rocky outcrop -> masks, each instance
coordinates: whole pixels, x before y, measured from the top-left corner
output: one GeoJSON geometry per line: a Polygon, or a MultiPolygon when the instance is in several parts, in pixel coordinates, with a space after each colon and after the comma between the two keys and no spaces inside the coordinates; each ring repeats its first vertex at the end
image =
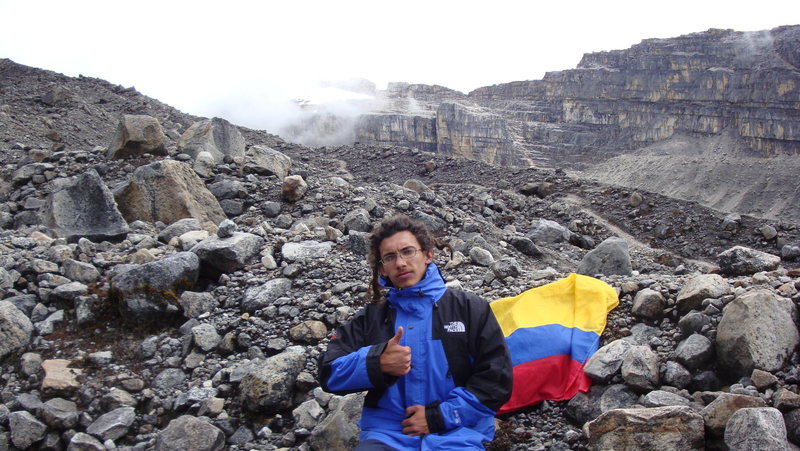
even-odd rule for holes
{"type": "Polygon", "coordinates": [[[423,115],[409,114],[367,114],[360,117],[355,127],[356,141],[371,144],[388,144],[414,147],[425,151],[486,161],[494,164],[512,165],[518,162],[513,147],[513,142],[504,118],[485,109],[460,103],[442,102],[433,115],[428,112],[423,115]]]}
{"type": "Polygon", "coordinates": [[[434,152],[437,148],[436,118],[432,116],[419,116],[403,114],[386,114],[375,113],[360,115],[355,127],[356,142],[360,142],[372,144],[382,144],[397,145],[417,148],[424,151],[434,152]]]}
{"type": "Polygon", "coordinates": [[[702,416],[688,407],[674,406],[645,409],[616,409],[605,413],[585,426],[585,431],[589,438],[589,444],[594,449],[668,449],[699,450],[704,449],[704,425],[702,416]]]}
{"type": "Polygon", "coordinates": [[[454,103],[445,102],[441,104],[437,110],[436,116],[437,152],[442,154],[486,161],[490,163],[505,165],[512,165],[517,163],[517,158],[514,154],[512,140],[505,120],[499,115],[491,112],[454,103]]]}
{"type": "Polygon", "coordinates": [[[216,226],[226,217],[218,202],[191,168],[186,164],[173,160],[164,160],[138,167],[126,184],[115,190],[114,195],[121,213],[129,222],[137,220],[150,221],[160,221],[166,224],[170,224],[184,218],[196,218],[206,230],[216,230],[216,226]]]}
{"type": "Polygon", "coordinates": [[[747,147],[766,155],[800,153],[800,131],[794,111],[800,101],[800,87],[794,51],[800,38],[800,27],[781,27],[765,32],[737,32],[730,30],[711,30],[668,39],[647,39],[629,49],[586,54],[576,69],[549,73],[541,80],[512,83],[480,88],[470,93],[470,98],[498,106],[514,101],[516,117],[527,122],[566,124],[559,138],[548,143],[556,147],[561,140],[575,145],[579,140],[593,148],[620,149],[635,148],[647,143],[665,140],[677,133],[720,134],[726,129],[735,129],[740,139],[747,147]]]}

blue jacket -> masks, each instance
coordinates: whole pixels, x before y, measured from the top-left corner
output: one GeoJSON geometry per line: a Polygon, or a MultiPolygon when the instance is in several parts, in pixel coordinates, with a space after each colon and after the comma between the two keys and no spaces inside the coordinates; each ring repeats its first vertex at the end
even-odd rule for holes
{"type": "Polygon", "coordinates": [[[389,288],[388,302],[369,305],[350,322],[338,329],[320,363],[320,381],[325,390],[339,394],[368,390],[360,422],[361,440],[375,439],[398,449],[483,449],[483,441],[491,441],[494,435],[494,413],[511,395],[512,368],[504,337],[486,301],[474,295],[447,288],[436,265],[429,264],[424,278],[415,286],[403,289],[389,288]],[[379,357],[388,342],[400,325],[405,329],[400,345],[411,347],[412,367],[409,373],[399,378],[386,375],[380,371],[379,357]],[[426,418],[431,433],[421,437],[413,437],[403,434],[401,423],[405,417],[405,409],[413,405],[426,405],[426,418]]]}

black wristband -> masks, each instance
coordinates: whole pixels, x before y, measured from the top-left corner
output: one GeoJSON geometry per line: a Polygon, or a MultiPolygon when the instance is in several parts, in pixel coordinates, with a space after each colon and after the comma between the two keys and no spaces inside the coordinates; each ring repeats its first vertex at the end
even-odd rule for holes
{"type": "Polygon", "coordinates": [[[430,433],[436,433],[445,430],[444,419],[439,408],[439,401],[435,401],[425,406],[425,412],[426,420],[428,427],[430,433]]]}

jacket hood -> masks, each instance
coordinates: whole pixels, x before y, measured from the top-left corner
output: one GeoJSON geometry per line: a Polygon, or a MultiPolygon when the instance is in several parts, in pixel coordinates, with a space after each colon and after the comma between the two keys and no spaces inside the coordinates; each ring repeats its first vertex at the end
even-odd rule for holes
{"type": "Polygon", "coordinates": [[[390,281],[382,276],[378,277],[381,285],[389,289],[388,296],[388,301],[391,306],[406,311],[412,312],[433,304],[440,299],[447,289],[444,279],[438,267],[435,263],[429,263],[426,269],[425,275],[422,280],[413,286],[405,288],[399,289],[392,286],[390,281]]]}

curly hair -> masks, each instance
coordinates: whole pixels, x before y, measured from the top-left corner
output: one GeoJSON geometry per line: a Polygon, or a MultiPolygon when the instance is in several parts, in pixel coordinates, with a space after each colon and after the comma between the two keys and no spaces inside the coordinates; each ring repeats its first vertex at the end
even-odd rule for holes
{"type": "Polygon", "coordinates": [[[452,256],[453,248],[449,243],[436,239],[432,233],[422,222],[414,220],[403,214],[397,214],[380,222],[373,230],[369,237],[369,254],[368,261],[372,271],[372,279],[367,293],[368,299],[372,302],[380,302],[383,298],[379,277],[380,275],[379,269],[381,264],[380,245],[383,240],[403,231],[407,231],[413,234],[421,246],[422,251],[427,251],[436,248],[440,250],[447,248],[452,256]]]}

